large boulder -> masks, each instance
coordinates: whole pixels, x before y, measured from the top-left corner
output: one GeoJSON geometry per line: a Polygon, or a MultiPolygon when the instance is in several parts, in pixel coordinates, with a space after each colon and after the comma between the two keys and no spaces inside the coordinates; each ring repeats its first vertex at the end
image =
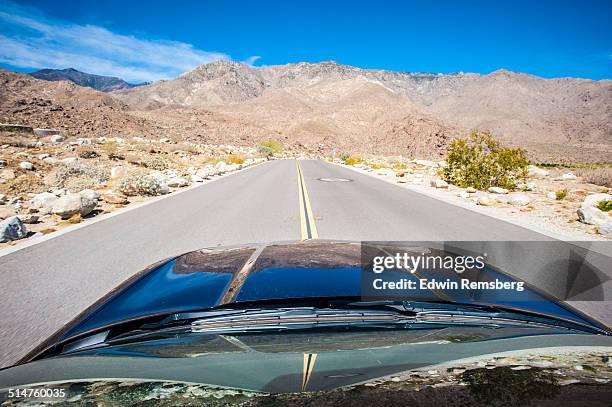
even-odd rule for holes
{"type": "Polygon", "coordinates": [[[48,192],[43,192],[35,195],[30,201],[31,207],[38,210],[40,213],[45,214],[51,213],[51,209],[53,205],[58,198],[55,194],[48,192]]]}
{"type": "Polygon", "coordinates": [[[57,199],[54,203],[51,209],[51,213],[58,215],[63,219],[67,219],[74,215],[79,214],[82,216],[88,215],[96,206],[97,202],[89,198],[76,193],[69,193],[57,199]]]}
{"type": "Polygon", "coordinates": [[[596,225],[600,233],[607,235],[612,235],[612,217],[606,212],[600,210],[595,206],[601,201],[612,199],[612,195],[604,193],[598,193],[596,194],[592,194],[587,196],[577,211],[578,216],[580,221],[587,224],[596,225]]]}
{"type": "Polygon", "coordinates": [[[581,205],[581,208],[594,207],[601,201],[610,200],[612,199],[612,195],[605,193],[597,193],[593,194],[587,195],[581,205]]]}
{"type": "Polygon", "coordinates": [[[28,235],[28,231],[26,227],[22,221],[16,215],[1,222],[0,223],[0,242],[4,242],[22,239],[28,235]]]}
{"type": "Polygon", "coordinates": [[[79,192],[79,194],[83,197],[92,201],[96,201],[99,199],[100,195],[99,193],[94,190],[90,189],[86,189],[79,192]]]}

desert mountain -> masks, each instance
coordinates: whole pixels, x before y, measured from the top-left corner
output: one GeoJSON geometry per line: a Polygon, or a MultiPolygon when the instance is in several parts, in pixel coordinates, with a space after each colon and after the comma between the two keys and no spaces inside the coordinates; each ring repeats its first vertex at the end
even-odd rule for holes
{"type": "Polygon", "coordinates": [[[43,69],[29,74],[36,78],[49,81],[61,81],[65,80],[70,81],[80,86],[87,87],[104,92],[108,92],[123,89],[131,88],[137,86],[129,83],[119,78],[85,73],[72,68],[68,68],[66,69],[43,69]]]}
{"type": "Polygon", "coordinates": [[[251,145],[269,137],[280,139],[287,147],[323,153],[346,151],[359,154],[374,153],[425,157],[443,154],[451,138],[468,133],[471,128],[490,130],[507,143],[527,148],[533,158],[548,161],[612,161],[612,82],[569,78],[549,79],[503,70],[486,75],[467,73],[444,74],[412,73],[361,69],[331,62],[290,64],[257,68],[234,62],[222,61],[201,65],[175,79],[108,93],[101,93],[66,82],[47,82],[7,71],[0,72],[0,121],[66,128],[78,134],[107,135],[132,135],[186,139],[196,142],[251,145]]]}
{"type": "Polygon", "coordinates": [[[51,82],[37,79],[29,75],[0,69],[0,122],[29,125],[35,127],[62,129],[69,134],[84,137],[128,134],[155,133],[157,126],[143,119],[135,117],[127,112],[127,105],[106,93],[99,92],[92,89],[78,86],[68,81],[51,82]]]}

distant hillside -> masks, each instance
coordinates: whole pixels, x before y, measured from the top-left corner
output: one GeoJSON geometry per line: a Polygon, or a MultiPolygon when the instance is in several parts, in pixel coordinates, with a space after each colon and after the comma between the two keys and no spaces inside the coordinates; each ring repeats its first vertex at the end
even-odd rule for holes
{"type": "Polygon", "coordinates": [[[499,70],[486,75],[470,73],[437,74],[400,72],[362,69],[332,62],[290,64],[257,68],[234,62],[221,61],[199,66],[173,80],[161,81],[145,86],[112,93],[136,110],[179,109],[205,110],[223,114],[230,120],[246,121],[256,127],[264,128],[305,145],[331,145],[368,151],[368,147],[383,152],[396,151],[403,154],[418,154],[429,148],[431,154],[442,153],[452,136],[464,134],[473,128],[491,131],[507,143],[523,146],[534,152],[547,152],[542,156],[551,160],[588,159],[609,161],[608,155],[612,144],[612,81],[569,78],[548,79],[506,70],[499,70]]]}
{"type": "Polygon", "coordinates": [[[70,68],[67,69],[44,69],[31,73],[30,75],[38,79],[50,81],[60,81],[65,80],[70,81],[80,86],[86,87],[105,92],[109,92],[122,89],[128,89],[139,85],[130,84],[120,78],[114,77],[104,76],[86,73],[70,68]]]}

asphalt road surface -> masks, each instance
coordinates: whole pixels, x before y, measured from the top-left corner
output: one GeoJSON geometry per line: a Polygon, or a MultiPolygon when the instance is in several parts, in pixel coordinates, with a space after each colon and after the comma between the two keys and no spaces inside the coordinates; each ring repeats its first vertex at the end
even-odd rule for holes
{"type": "MultiPolygon", "coordinates": [[[[117,215],[0,257],[3,293],[0,299],[0,366],[11,365],[97,300],[136,272],[159,260],[185,252],[206,247],[293,240],[301,240],[303,232],[300,180],[295,161],[271,161],[132,210],[117,215]]],[[[320,239],[369,240],[550,240],[547,237],[527,229],[431,198],[354,171],[321,161],[300,161],[301,178],[306,188],[313,230],[320,239]],[[339,182],[333,178],[349,179],[351,182],[339,182]]],[[[612,312],[601,304],[587,303],[584,310],[601,319],[609,318],[612,312]]]]}

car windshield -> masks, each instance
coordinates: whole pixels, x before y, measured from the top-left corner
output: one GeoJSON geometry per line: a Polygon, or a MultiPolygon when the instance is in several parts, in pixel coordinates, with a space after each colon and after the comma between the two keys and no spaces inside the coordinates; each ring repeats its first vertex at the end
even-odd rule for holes
{"type": "Polygon", "coordinates": [[[172,2],[0,0],[0,406],[263,406],[609,406],[612,393],[612,7],[610,0],[546,2],[436,2],[208,1],[172,2]]]}

